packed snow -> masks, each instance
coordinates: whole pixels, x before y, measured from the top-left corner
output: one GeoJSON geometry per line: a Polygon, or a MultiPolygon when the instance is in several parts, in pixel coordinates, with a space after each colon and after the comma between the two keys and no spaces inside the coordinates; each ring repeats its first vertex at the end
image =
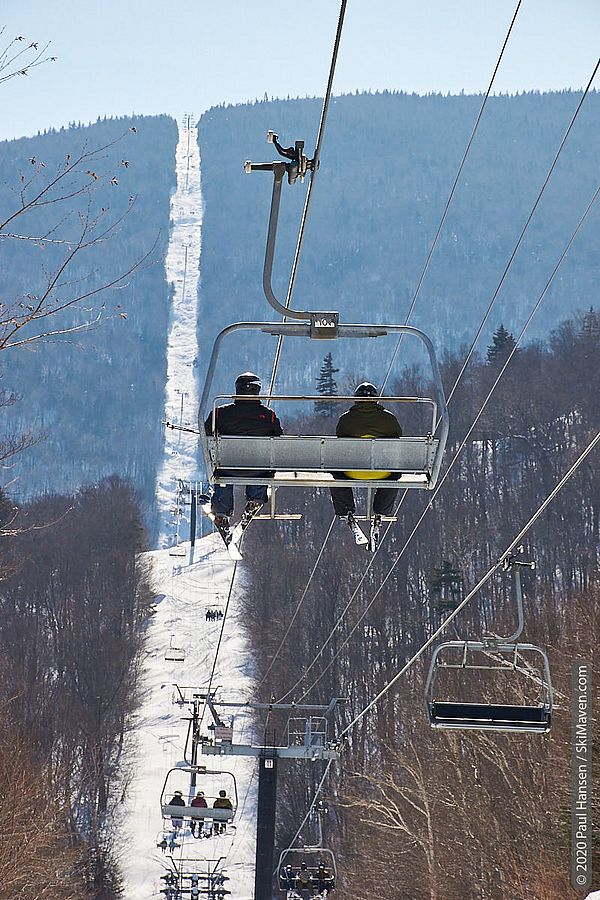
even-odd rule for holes
{"type": "MultiPolygon", "coordinates": [[[[121,864],[127,900],[144,900],[159,896],[167,871],[198,872],[219,869],[231,879],[225,885],[238,900],[251,900],[253,893],[256,810],[255,760],[238,757],[199,756],[198,762],[224,775],[200,775],[193,791],[185,773],[169,775],[164,802],[179,787],[187,803],[197,789],[206,791],[208,803],[221,788],[233,795],[233,775],[237,785],[238,811],[224,835],[194,838],[187,823],[176,834],[171,819],[162,819],[160,801],[168,770],[185,765],[192,749],[186,742],[193,693],[207,689],[219,644],[217,660],[211,685],[223,699],[245,701],[253,688],[248,668],[250,657],[240,626],[236,590],[232,591],[227,616],[217,618],[225,610],[234,568],[218,534],[199,538],[194,549],[184,540],[185,514],[174,517],[178,479],[193,481],[198,478],[197,443],[194,435],[166,429],[164,457],[157,480],[156,498],[161,522],[159,549],[143,555],[152,565],[157,598],[156,611],[148,625],[142,700],[130,741],[131,779],[124,800],[121,864]],[[169,647],[183,650],[184,660],[177,662],[164,660],[169,647]]],[[[198,396],[195,374],[197,312],[202,213],[199,151],[196,131],[188,120],[180,128],[176,154],[177,186],[171,202],[172,229],[165,266],[168,280],[174,287],[168,349],[165,420],[194,427],[198,396]]],[[[251,716],[242,707],[224,720],[233,724],[235,742],[251,743],[251,716]]],[[[211,718],[209,711],[205,709],[200,731],[206,734],[211,718]]],[[[234,587],[240,588],[239,566],[234,587]]]]}

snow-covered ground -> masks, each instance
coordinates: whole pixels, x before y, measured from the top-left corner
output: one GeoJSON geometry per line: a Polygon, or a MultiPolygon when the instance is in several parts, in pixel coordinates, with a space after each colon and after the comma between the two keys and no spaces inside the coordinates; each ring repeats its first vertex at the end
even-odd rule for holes
{"type": "MultiPolygon", "coordinates": [[[[146,554],[152,560],[156,586],[161,596],[149,629],[144,678],[145,694],[135,733],[136,767],[126,802],[127,810],[124,822],[122,866],[127,882],[126,900],[144,900],[159,895],[160,875],[173,866],[168,852],[165,856],[157,845],[172,829],[168,821],[164,832],[160,809],[160,796],[168,770],[184,763],[184,750],[190,710],[175,703],[178,697],[175,686],[198,689],[207,688],[223,621],[206,621],[206,609],[217,609],[226,603],[233,566],[218,536],[210,535],[198,541],[193,552],[188,542],[184,546],[186,557],[172,557],[166,548],[146,554]],[[185,650],[184,663],[166,662],[164,658],[172,634],[172,645],[185,650]]],[[[221,764],[220,757],[204,756],[198,760],[209,768],[233,772],[236,780],[239,799],[238,813],[228,835],[198,841],[186,829],[173,852],[173,862],[185,871],[203,869],[202,859],[214,860],[225,857],[222,865],[231,879],[227,886],[237,900],[249,900],[253,895],[256,805],[255,760],[231,756],[221,764]]],[[[249,695],[251,684],[246,669],[248,657],[235,609],[235,591],[225,623],[213,683],[226,700],[245,700],[249,695]]],[[[250,717],[241,709],[234,719],[235,741],[250,742],[250,717]]],[[[197,787],[213,795],[219,786],[231,793],[232,778],[224,775],[222,779],[198,779],[197,787]]],[[[186,800],[185,779],[170,779],[169,789],[183,789],[186,800]]],[[[204,720],[203,733],[211,720],[209,715],[204,720]]]]}
{"type": "MultiPolygon", "coordinates": [[[[177,187],[171,199],[170,219],[172,224],[165,265],[167,281],[173,286],[173,300],[167,348],[167,380],[165,388],[165,421],[197,428],[198,390],[196,379],[198,296],[202,217],[202,202],[200,172],[200,158],[196,128],[187,121],[180,128],[176,156],[177,187]]],[[[166,428],[163,462],[157,479],[156,499],[161,525],[161,546],[169,546],[174,531],[171,512],[175,499],[177,478],[193,479],[198,477],[197,452],[197,441],[194,435],[166,428]]]]}
{"type": "MultiPolygon", "coordinates": [[[[160,795],[168,769],[183,765],[190,707],[176,704],[178,684],[186,697],[208,686],[218,644],[219,650],[212,685],[224,700],[247,700],[252,686],[248,671],[250,657],[239,626],[235,589],[225,620],[207,621],[206,610],[224,608],[229,592],[234,567],[217,535],[200,538],[193,550],[188,543],[179,543],[179,555],[173,555],[173,509],[178,478],[193,480],[198,477],[196,440],[193,435],[166,430],[164,458],[157,481],[156,498],[161,520],[160,548],[145,555],[152,563],[158,600],[155,615],[149,623],[143,679],[143,700],[130,742],[132,777],[124,803],[121,862],[127,900],[145,900],[161,896],[161,875],[170,870],[201,871],[221,858],[220,866],[231,879],[226,886],[237,900],[251,900],[253,894],[256,806],[255,760],[231,757],[222,764],[217,756],[200,757],[198,763],[235,774],[239,801],[238,812],[226,835],[197,841],[186,827],[171,852],[163,853],[157,844],[173,830],[170,822],[161,820],[160,795]],[[164,657],[169,644],[185,650],[184,662],[167,662],[164,657]]],[[[172,229],[166,262],[167,277],[175,289],[169,337],[165,416],[171,422],[195,425],[198,396],[194,375],[197,350],[196,327],[202,211],[200,184],[200,161],[195,128],[180,127],[176,159],[178,185],[171,202],[172,229]]],[[[199,776],[196,789],[206,789],[207,797],[222,786],[231,794],[232,778],[226,775],[209,778],[199,776]]],[[[251,719],[242,709],[234,717],[234,741],[250,742],[251,719]]],[[[181,788],[187,800],[185,778],[169,781],[169,789],[181,788]]],[[[211,718],[207,710],[201,730],[205,734],[211,718]]]]}

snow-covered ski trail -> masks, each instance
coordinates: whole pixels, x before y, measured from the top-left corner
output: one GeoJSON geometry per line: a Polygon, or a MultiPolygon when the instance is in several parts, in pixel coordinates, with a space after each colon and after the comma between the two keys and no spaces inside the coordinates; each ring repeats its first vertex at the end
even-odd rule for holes
{"type": "MultiPolygon", "coordinates": [[[[235,589],[225,620],[207,620],[207,609],[223,609],[228,599],[234,566],[217,533],[198,540],[193,551],[188,541],[180,544],[183,557],[168,554],[174,532],[171,517],[177,478],[195,479],[198,475],[195,436],[166,430],[164,457],[157,480],[156,496],[160,518],[159,548],[144,555],[152,567],[157,598],[156,613],[148,623],[142,678],[142,702],[127,744],[131,779],[124,799],[119,843],[126,900],[144,900],[162,896],[160,876],[174,866],[157,845],[164,835],[159,798],[168,769],[184,763],[188,708],[175,705],[175,685],[207,688],[219,639],[221,644],[212,684],[220,687],[226,699],[248,698],[253,689],[248,670],[250,658],[238,617],[235,589]],[[184,662],[164,661],[173,634],[173,645],[186,651],[184,662]]],[[[200,189],[200,162],[196,129],[180,127],[176,158],[177,188],[171,203],[172,230],[166,261],[167,277],[174,287],[172,318],[168,346],[165,418],[179,424],[183,398],[183,423],[193,422],[198,404],[193,362],[197,353],[196,325],[202,207],[200,189]]],[[[224,761],[208,756],[198,759],[209,768],[233,771],[238,783],[239,808],[234,825],[226,835],[196,841],[186,826],[172,853],[173,863],[184,871],[203,869],[201,860],[226,856],[227,886],[237,900],[251,900],[253,893],[256,803],[255,761],[236,757],[224,761]]],[[[233,722],[235,742],[251,743],[251,717],[242,709],[233,722]]],[[[204,718],[202,732],[211,723],[204,718]]]]}
{"type": "MultiPolygon", "coordinates": [[[[165,263],[166,277],[173,290],[172,310],[167,347],[167,374],[164,419],[174,424],[196,427],[196,415],[198,407],[198,391],[195,374],[198,351],[197,343],[198,293],[202,216],[202,202],[200,172],[200,159],[196,128],[186,119],[185,124],[180,126],[176,157],[177,188],[171,199],[170,217],[172,226],[165,263]]],[[[160,517],[161,546],[167,546],[172,539],[173,531],[171,510],[175,499],[176,478],[197,478],[197,440],[193,434],[165,428],[164,456],[157,480],[156,499],[160,517]]]]}

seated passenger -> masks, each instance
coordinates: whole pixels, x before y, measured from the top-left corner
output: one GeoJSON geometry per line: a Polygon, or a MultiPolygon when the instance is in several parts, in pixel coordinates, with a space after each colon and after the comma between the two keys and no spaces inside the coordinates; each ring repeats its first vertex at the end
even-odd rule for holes
{"type": "Polygon", "coordinates": [[[302,862],[298,873],[296,877],[296,888],[301,891],[306,891],[310,889],[312,883],[312,879],[306,862],[302,862]]]}
{"type": "Polygon", "coordinates": [[[319,892],[324,896],[326,896],[326,892],[333,890],[333,877],[329,871],[321,861],[318,866],[314,879],[319,892]]]}
{"type": "MultiPolygon", "coordinates": [[[[240,397],[231,404],[216,408],[215,421],[217,434],[264,437],[279,436],[283,434],[281,423],[273,411],[258,400],[240,399],[261,394],[262,386],[259,377],[248,371],[238,376],[235,383],[235,393],[240,397]]],[[[229,528],[229,518],[234,511],[233,485],[215,485],[211,503],[211,510],[215,517],[215,525],[219,528],[229,528]]],[[[252,515],[267,501],[267,487],[263,485],[246,485],[245,492],[247,502],[245,512],[252,515]]],[[[212,412],[205,422],[205,430],[208,435],[213,434],[213,417],[212,412]]],[[[271,477],[272,473],[267,471],[251,472],[251,477],[271,477]]],[[[221,475],[243,476],[247,471],[222,471],[221,475]]]]}
{"type": "MultiPolygon", "coordinates": [[[[207,803],[204,796],[204,792],[198,790],[190,805],[195,808],[207,808],[207,803]]],[[[203,819],[197,820],[193,818],[190,821],[190,827],[192,836],[195,836],[196,826],[198,825],[199,836],[202,836],[203,823],[203,819]]]]}
{"type": "MultiPolygon", "coordinates": [[[[185,806],[185,802],[183,798],[182,792],[177,790],[174,794],[173,798],[170,800],[169,805],[174,806],[185,806]]],[[[183,817],[171,816],[172,823],[175,830],[179,830],[183,825],[183,817]]]]}
{"type": "Polygon", "coordinates": [[[295,879],[296,877],[293,869],[291,865],[287,864],[284,869],[282,873],[282,878],[283,886],[288,889],[293,889],[295,886],[295,879]]]}
{"type": "MultiPolygon", "coordinates": [[[[223,809],[232,810],[233,808],[231,800],[227,796],[225,790],[220,790],[219,795],[215,800],[213,804],[213,809],[223,809]]],[[[225,833],[226,829],[226,822],[213,821],[213,834],[225,833]]]]}
{"type": "MultiPolygon", "coordinates": [[[[362,382],[353,392],[357,400],[349,410],[340,417],[336,427],[336,437],[389,438],[397,438],[402,436],[402,429],[395,415],[383,407],[376,399],[378,394],[377,388],[371,382],[362,382]]],[[[352,529],[354,523],[355,503],[352,487],[331,487],[331,495],[336,515],[345,518],[352,529]]],[[[374,520],[377,527],[380,523],[382,515],[390,515],[393,511],[394,501],[398,492],[398,488],[378,488],[375,493],[373,505],[374,520]]],[[[334,474],[336,478],[362,480],[380,480],[394,476],[389,472],[355,471],[334,474]]]]}

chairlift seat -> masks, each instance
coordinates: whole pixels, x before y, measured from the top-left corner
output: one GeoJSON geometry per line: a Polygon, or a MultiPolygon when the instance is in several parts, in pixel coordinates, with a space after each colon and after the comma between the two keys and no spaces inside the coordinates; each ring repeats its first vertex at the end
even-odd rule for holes
{"type": "Polygon", "coordinates": [[[183,557],[187,555],[187,551],[184,547],[178,544],[169,549],[169,556],[176,557],[183,557]]]}
{"type": "Polygon", "coordinates": [[[542,733],[549,731],[551,723],[551,711],[544,706],[511,705],[476,703],[465,703],[435,700],[429,704],[430,723],[433,727],[450,729],[452,728],[527,732],[542,733]]]}
{"type": "Polygon", "coordinates": [[[163,817],[182,818],[188,818],[196,820],[210,819],[215,821],[224,822],[232,821],[234,817],[234,810],[221,808],[186,806],[164,804],[162,807],[162,813],[163,817]]]}
{"type": "Polygon", "coordinates": [[[165,661],[170,662],[181,662],[185,661],[185,650],[173,647],[169,647],[165,652],[164,657],[165,661]]]}
{"type": "Polygon", "coordinates": [[[332,436],[303,436],[257,437],[219,435],[207,437],[208,450],[217,483],[272,484],[311,486],[331,486],[336,484],[334,472],[356,471],[373,472],[390,471],[395,478],[359,480],[340,479],[344,484],[350,483],[358,487],[400,486],[406,488],[421,488],[433,486],[432,475],[439,441],[429,436],[373,439],[361,438],[339,438],[332,436]],[[269,476],[253,475],[266,470],[275,473],[269,476]],[[227,475],[228,470],[234,470],[236,475],[227,475]]]}

